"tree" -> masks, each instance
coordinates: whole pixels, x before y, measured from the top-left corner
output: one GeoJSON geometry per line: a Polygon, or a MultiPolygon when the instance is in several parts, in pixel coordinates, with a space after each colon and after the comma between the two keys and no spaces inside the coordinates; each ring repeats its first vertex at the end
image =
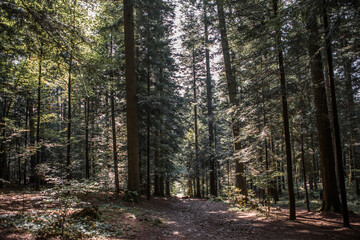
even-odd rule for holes
{"type": "Polygon", "coordinates": [[[319,43],[320,36],[318,30],[318,26],[316,16],[317,11],[315,7],[311,7],[306,24],[308,32],[308,49],[310,61],[311,76],[313,85],[314,97],[314,101],[316,109],[316,119],[320,152],[321,165],[322,169],[323,197],[323,201],[322,210],[330,210],[341,211],[341,204],[339,198],[336,180],[334,155],[329,118],[327,99],[326,96],[325,83],[323,75],[323,68],[320,48],[319,43]]]}
{"type": "Polygon", "coordinates": [[[208,126],[209,144],[209,148],[211,152],[209,156],[210,156],[209,163],[210,161],[210,194],[217,197],[216,163],[214,157],[213,151],[214,147],[214,138],[213,115],[213,111],[212,100],[213,96],[212,92],[212,88],[211,71],[210,66],[209,35],[208,28],[209,22],[207,14],[208,8],[208,1],[204,0],[203,4],[204,26],[205,53],[206,63],[206,90],[207,108],[208,126]]]}
{"type": "MultiPolygon", "coordinates": [[[[237,83],[234,77],[230,57],[230,51],[228,41],[224,9],[223,4],[221,0],[216,0],[217,6],[219,22],[219,26],[221,37],[221,42],[223,54],[226,76],[228,92],[229,100],[231,105],[235,108],[237,107],[239,103],[237,89],[237,83]]],[[[233,133],[235,154],[237,155],[235,161],[236,187],[240,189],[243,195],[247,196],[247,190],[245,173],[244,168],[244,164],[239,158],[241,147],[241,143],[239,142],[240,130],[240,124],[237,119],[233,118],[232,121],[233,126],[232,127],[233,133]]]]}
{"type": "Polygon", "coordinates": [[[328,72],[330,84],[329,83],[330,89],[331,101],[332,115],[334,131],[335,147],[336,158],[337,162],[338,174],[341,196],[342,205],[343,221],[345,227],[350,227],[348,211],[347,202],[345,183],[343,164],[343,159],[340,131],[338,116],[336,95],[335,94],[335,87],[333,63],[333,58],[331,42],[329,31],[328,17],[327,8],[328,0],[323,0],[322,4],[323,12],[323,18],[325,38],[325,42],[328,72]]]}
{"type": "MultiPolygon", "coordinates": [[[[285,75],[284,60],[281,39],[281,27],[278,19],[276,19],[276,42],[278,54],[278,61],[280,77],[281,96],[282,102],[282,111],[284,130],[285,139],[287,171],[288,194],[289,198],[290,212],[290,217],[289,215],[290,220],[296,220],[295,199],[293,186],[292,165],[293,167],[291,156],[291,149],[290,136],[289,123],[288,112],[287,95],[285,75]]],[[[273,10],[275,18],[279,18],[278,17],[278,0],[273,0],[273,10]]]]}
{"type": "Polygon", "coordinates": [[[124,26],[125,48],[125,60],[126,96],[127,128],[128,169],[128,190],[140,192],[139,158],[137,114],[136,86],[135,65],[135,54],[134,31],[134,23],[133,8],[134,4],[132,0],[123,0],[124,6],[124,26]]]}

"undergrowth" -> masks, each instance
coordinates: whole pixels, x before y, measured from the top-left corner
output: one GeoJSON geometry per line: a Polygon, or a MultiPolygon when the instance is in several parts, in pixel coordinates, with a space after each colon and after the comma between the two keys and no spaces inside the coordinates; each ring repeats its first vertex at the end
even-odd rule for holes
{"type": "Polygon", "coordinates": [[[102,190],[100,185],[89,182],[84,182],[72,181],[56,185],[51,188],[44,189],[40,192],[41,196],[35,201],[35,205],[42,206],[40,208],[29,206],[24,206],[24,210],[30,207],[32,211],[24,211],[14,214],[0,215],[0,223],[1,227],[9,230],[24,231],[34,234],[39,239],[45,239],[58,236],[64,239],[98,239],[110,237],[124,237],[124,232],[128,236],[135,235],[137,231],[128,224],[111,221],[110,214],[105,215],[101,213],[112,213],[112,217],[117,217],[121,214],[127,212],[132,212],[131,208],[124,207],[120,202],[117,204],[108,204],[92,205],[87,200],[83,201],[77,197],[80,195],[87,196],[94,196],[102,190]],[[82,210],[96,208],[97,214],[83,215],[79,214],[82,210]]]}

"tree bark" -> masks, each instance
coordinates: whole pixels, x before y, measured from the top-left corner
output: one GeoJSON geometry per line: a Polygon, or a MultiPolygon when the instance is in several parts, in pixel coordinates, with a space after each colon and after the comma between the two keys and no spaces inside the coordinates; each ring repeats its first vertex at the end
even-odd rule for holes
{"type": "MultiPolygon", "coordinates": [[[[35,148],[35,127],[33,109],[33,100],[31,99],[30,98],[28,104],[29,112],[29,129],[30,147],[31,149],[35,148]]],[[[36,155],[32,153],[34,151],[31,151],[30,164],[30,178],[29,182],[31,183],[35,183],[36,181],[36,155]]]]}
{"type": "MultiPolygon", "coordinates": [[[[277,19],[276,36],[276,42],[278,53],[278,61],[280,77],[281,96],[282,102],[282,112],[283,124],[285,136],[285,144],[287,161],[287,172],[288,194],[289,202],[290,214],[289,216],[290,220],[296,220],[295,198],[294,193],[293,180],[291,150],[290,136],[289,123],[288,113],[287,96],[286,83],[285,76],[284,61],[282,48],[281,37],[281,28],[277,19]]],[[[278,0],[273,0],[273,10],[275,18],[278,18],[278,0]]]]}
{"type": "Polygon", "coordinates": [[[354,107],[355,106],[354,99],[354,95],[352,79],[351,73],[352,71],[351,61],[346,60],[344,64],[345,84],[347,99],[347,107],[349,122],[349,130],[350,134],[349,145],[349,155],[350,169],[351,167],[350,174],[350,181],[355,180],[355,192],[357,196],[360,196],[360,192],[359,185],[360,178],[359,173],[353,170],[360,168],[360,162],[358,158],[359,154],[359,147],[355,145],[359,138],[358,130],[357,125],[357,120],[354,107]]]}
{"type": "Polygon", "coordinates": [[[301,124],[301,133],[300,137],[301,145],[301,156],[303,172],[303,177],[305,193],[307,207],[307,211],[310,212],[309,198],[308,196],[307,183],[306,170],[305,159],[304,142],[304,136],[303,132],[302,123],[301,124]]]}
{"type": "MultiPolygon", "coordinates": [[[[238,107],[239,103],[237,97],[237,85],[232,69],[230,57],[230,50],[228,42],[227,31],[226,26],[224,9],[223,4],[221,0],[216,1],[217,6],[219,22],[219,26],[221,38],[221,42],[223,54],[226,76],[227,85],[230,104],[234,107],[238,107]]],[[[236,181],[235,183],[236,187],[240,189],[243,195],[247,196],[247,190],[245,173],[244,168],[244,163],[242,163],[240,158],[238,155],[240,154],[241,146],[239,138],[240,136],[240,130],[239,121],[233,116],[232,122],[233,126],[232,127],[234,143],[235,156],[235,171],[236,181]]]]}
{"type": "Polygon", "coordinates": [[[159,175],[160,175],[159,169],[160,167],[159,150],[159,146],[160,130],[158,129],[156,129],[155,135],[156,141],[155,139],[154,163],[154,167],[155,165],[154,174],[154,195],[159,196],[160,196],[160,179],[159,175]]]}
{"type": "Polygon", "coordinates": [[[329,76],[332,113],[333,124],[335,136],[335,149],[339,182],[341,196],[342,208],[343,219],[343,223],[345,227],[350,227],[348,210],[347,203],[345,183],[342,154],[342,149],[340,131],[339,120],[338,122],[337,104],[335,90],[334,72],[333,65],[333,60],[331,42],[329,31],[328,17],[327,8],[327,0],[323,0],[323,18],[325,38],[325,42],[327,59],[329,76]]]}
{"type": "Polygon", "coordinates": [[[316,119],[320,152],[320,156],[322,172],[323,194],[323,199],[322,210],[330,210],[341,211],[341,204],[339,199],[337,185],[336,181],[335,164],[333,147],[331,139],[331,129],[327,105],[326,93],[321,54],[319,43],[320,37],[316,20],[316,13],[312,10],[307,18],[307,28],[309,33],[308,44],[308,49],[310,60],[311,76],[313,84],[314,97],[316,112],[316,119]]]}
{"type": "Polygon", "coordinates": [[[167,178],[165,182],[166,188],[166,196],[171,196],[170,185],[170,180],[167,178]]]}
{"type": "Polygon", "coordinates": [[[206,76],[207,110],[208,124],[209,144],[209,148],[211,152],[209,161],[210,165],[210,194],[217,197],[216,178],[216,165],[213,153],[214,153],[214,138],[213,117],[212,94],[211,72],[210,65],[209,40],[207,10],[208,4],[208,0],[203,0],[204,8],[204,26],[205,30],[204,34],[205,42],[205,47],[206,69],[206,76]]]}
{"type": "Polygon", "coordinates": [[[200,169],[200,164],[198,156],[198,130],[197,111],[197,92],[196,77],[195,58],[195,50],[194,48],[192,53],[193,63],[193,89],[194,109],[194,127],[195,143],[194,141],[195,149],[195,167],[196,187],[196,197],[201,197],[200,180],[200,174],[199,167],[200,169]]]}
{"type": "Polygon", "coordinates": [[[43,50],[41,45],[40,52],[39,70],[38,75],[38,86],[37,91],[38,89],[37,109],[37,119],[36,138],[36,145],[37,143],[36,150],[36,163],[35,167],[36,175],[35,173],[36,190],[40,190],[40,182],[39,169],[37,169],[38,165],[40,162],[41,154],[40,137],[41,117],[41,111],[42,113],[41,106],[41,91],[42,85],[41,87],[42,81],[41,82],[42,76],[42,66],[43,50]]]}
{"type": "Polygon", "coordinates": [[[71,96],[72,88],[72,81],[71,77],[72,67],[72,55],[70,55],[69,63],[68,78],[68,115],[67,122],[68,126],[67,131],[67,148],[66,163],[67,179],[71,179],[71,136],[72,118],[72,112],[71,114],[72,108],[71,96]]]}
{"type": "Polygon", "coordinates": [[[138,130],[137,113],[136,85],[135,66],[135,52],[134,29],[134,15],[133,11],[134,1],[132,0],[123,0],[124,8],[124,24],[125,46],[125,67],[126,89],[126,101],[127,123],[127,139],[128,161],[128,190],[132,191],[136,191],[140,194],[140,183],[139,160],[138,130]]]}
{"type": "Polygon", "coordinates": [[[112,130],[113,148],[113,158],[114,166],[115,184],[115,190],[117,194],[120,193],[119,176],[118,166],[117,151],[117,137],[116,130],[115,111],[114,94],[112,91],[110,100],[111,102],[111,112],[112,126],[112,130]]]}
{"type": "MultiPolygon", "coordinates": [[[[28,142],[28,133],[27,131],[25,132],[24,141],[24,152],[25,150],[24,159],[24,166],[23,171],[24,187],[27,183],[27,166],[28,160],[27,156],[28,142]]],[[[26,113],[25,120],[25,129],[27,130],[28,129],[29,115],[29,101],[27,98],[26,103],[26,108],[25,115],[26,113]]]]}
{"type": "MultiPolygon", "coordinates": [[[[150,110],[147,110],[147,160],[146,164],[147,164],[146,168],[147,174],[146,188],[147,200],[150,200],[151,191],[150,164],[150,157],[151,151],[150,144],[150,110]]],[[[148,48],[147,59],[147,92],[149,99],[151,95],[150,89],[151,85],[150,72],[150,55],[149,50],[148,48]]]]}
{"type": "Polygon", "coordinates": [[[85,105],[85,173],[86,179],[90,179],[90,167],[89,150],[89,120],[90,102],[88,98],[86,98],[85,105]]]}
{"type": "Polygon", "coordinates": [[[163,173],[160,177],[159,181],[160,187],[160,196],[163,197],[165,196],[165,190],[164,185],[165,183],[163,173]]]}

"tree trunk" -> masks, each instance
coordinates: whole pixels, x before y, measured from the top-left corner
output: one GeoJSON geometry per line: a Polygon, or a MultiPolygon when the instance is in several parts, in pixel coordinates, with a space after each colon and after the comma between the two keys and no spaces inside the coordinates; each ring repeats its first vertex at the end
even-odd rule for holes
{"type": "Polygon", "coordinates": [[[267,209],[266,214],[267,218],[270,214],[270,209],[271,205],[270,200],[270,180],[269,169],[268,152],[268,146],[267,139],[266,136],[264,141],[265,161],[265,169],[266,173],[265,175],[266,181],[265,179],[266,199],[267,209]]]}
{"type": "MultiPolygon", "coordinates": [[[[151,151],[150,144],[150,110],[147,110],[147,163],[146,161],[147,167],[146,165],[147,179],[146,188],[147,200],[150,200],[151,191],[150,170],[150,157],[151,151]]],[[[147,92],[149,99],[151,95],[150,89],[151,90],[150,67],[150,55],[149,50],[148,48],[147,59],[147,92]]]]}
{"type": "Polygon", "coordinates": [[[67,179],[71,179],[71,130],[72,116],[71,112],[72,110],[71,95],[72,81],[71,77],[72,65],[72,55],[70,55],[69,65],[68,78],[68,115],[67,122],[68,126],[67,131],[67,146],[66,165],[67,175],[67,179]]]}
{"type": "Polygon", "coordinates": [[[166,196],[171,196],[170,186],[170,182],[168,178],[167,177],[165,184],[166,182],[166,196]]]}
{"type": "Polygon", "coordinates": [[[18,155],[18,177],[17,175],[18,179],[18,184],[20,187],[22,178],[21,171],[21,163],[20,150],[20,146],[19,139],[17,136],[16,141],[16,152],[18,155]]]}
{"type": "Polygon", "coordinates": [[[328,112],[325,85],[321,55],[319,43],[320,36],[318,32],[318,28],[316,20],[316,12],[311,11],[307,18],[307,28],[309,32],[308,47],[310,60],[311,76],[313,84],[314,97],[316,112],[316,119],[320,152],[320,156],[322,172],[323,194],[323,199],[322,210],[330,210],[341,211],[341,204],[339,199],[336,179],[334,153],[331,138],[331,129],[328,112]]]}
{"type": "Polygon", "coordinates": [[[210,194],[217,197],[216,178],[216,165],[213,153],[214,151],[214,139],[213,118],[212,95],[211,71],[210,66],[209,40],[208,37],[208,23],[207,14],[208,0],[204,0],[203,5],[204,3],[204,19],[205,37],[204,35],[205,41],[205,47],[206,69],[206,82],[207,110],[208,124],[209,144],[209,148],[211,152],[209,161],[210,165],[210,194]]]}
{"type": "Polygon", "coordinates": [[[187,180],[187,196],[191,197],[193,195],[192,192],[192,182],[190,178],[187,180]]]}
{"type": "Polygon", "coordinates": [[[342,149],[340,131],[339,120],[338,122],[337,104],[335,90],[334,72],[333,65],[333,59],[331,45],[331,41],[329,33],[329,29],[327,7],[327,0],[323,0],[323,18],[325,38],[325,42],[327,59],[329,76],[332,113],[333,124],[335,136],[335,150],[336,156],[340,190],[341,195],[342,209],[343,219],[343,223],[345,227],[350,227],[348,210],[347,203],[345,183],[342,154],[342,149]]]}
{"type": "MultiPolygon", "coordinates": [[[[234,107],[238,107],[239,103],[237,97],[237,84],[234,76],[232,70],[231,62],[230,57],[230,51],[228,41],[224,10],[223,8],[223,4],[221,0],[216,0],[217,6],[220,32],[221,36],[221,42],[223,54],[226,76],[227,85],[230,104],[234,107]]],[[[235,165],[235,171],[236,181],[235,183],[236,187],[240,189],[243,195],[247,196],[247,190],[245,173],[244,168],[244,163],[242,163],[238,156],[236,156],[235,165]]],[[[240,128],[238,120],[233,116],[232,122],[233,126],[232,127],[234,143],[234,149],[236,155],[240,154],[241,146],[239,138],[240,136],[240,128]]]]}
{"type": "Polygon", "coordinates": [[[194,109],[194,122],[195,146],[195,168],[196,188],[196,197],[201,197],[200,180],[200,176],[199,170],[200,166],[198,155],[198,130],[197,111],[197,90],[196,79],[195,60],[195,50],[194,48],[192,53],[193,61],[193,89],[194,109]]]}
{"type": "MultiPolygon", "coordinates": [[[[290,220],[295,220],[296,218],[295,200],[293,182],[292,169],[291,146],[290,141],[289,120],[288,115],[287,96],[285,75],[283,53],[282,49],[281,36],[281,27],[278,20],[278,25],[276,29],[276,43],[278,50],[278,60],[280,77],[280,81],[282,104],[282,110],[283,124],[285,136],[285,142],[287,162],[287,172],[288,194],[289,199],[290,217],[289,215],[290,220]]],[[[278,0],[273,0],[273,11],[276,18],[277,18],[278,4],[278,0]]]]}
{"type": "MultiPolygon", "coordinates": [[[[319,165],[317,161],[316,160],[315,153],[314,136],[312,131],[309,133],[311,134],[310,138],[311,138],[312,158],[312,163],[314,167],[313,166],[314,171],[313,172],[314,184],[314,188],[317,192],[318,188],[318,179],[320,178],[319,169],[319,165]]],[[[312,122],[312,118],[310,116],[310,122],[312,122]]]]}
{"type": "MultiPolygon", "coordinates": [[[[32,149],[36,147],[35,144],[35,127],[33,109],[33,103],[31,98],[28,103],[29,104],[28,109],[29,107],[29,130],[30,144],[30,148],[32,149]]],[[[30,167],[31,171],[30,176],[30,183],[36,183],[36,155],[32,153],[31,152],[30,163],[30,167]]]]}
{"type": "Polygon", "coordinates": [[[41,87],[42,81],[41,83],[42,75],[42,64],[43,52],[42,47],[41,45],[40,54],[39,68],[38,79],[38,88],[37,111],[37,119],[36,138],[36,145],[37,143],[36,150],[36,161],[35,170],[36,172],[35,176],[36,186],[36,190],[40,190],[40,182],[39,169],[37,169],[38,165],[40,162],[41,154],[40,137],[41,117],[41,111],[42,113],[41,106],[41,91],[42,85],[41,87]]]}
{"type": "Polygon", "coordinates": [[[164,189],[165,191],[164,186],[164,178],[163,173],[160,177],[159,181],[160,187],[160,196],[163,197],[165,196],[165,192],[164,189]]]}
{"type": "Polygon", "coordinates": [[[159,171],[160,167],[159,150],[159,146],[160,130],[158,129],[156,129],[155,135],[156,141],[155,139],[154,163],[155,167],[154,172],[154,195],[159,196],[160,196],[160,182],[159,171]]]}
{"type": "Polygon", "coordinates": [[[117,153],[117,141],[116,126],[115,115],[115,111],[114,94],[112,90],[111,95],[111,100],[110,98],[111,104],[111,110],[112,128],[113,147],[113,156],[114,166],[115,184],[115,190],[117,194],[120,193],[119,178],[118,164],[117,153]]]}
{"type": "Polygon", "coordinates": [[[139,160],[138,130],[137,113],[136,85],[135,66],[135,52],[134,29],[134,18],[133,11],[134,1],[130,0],[123,0],[124,8],[124,17],[125,61],[126,94],[126,101],[127,123],[127,139],[128,161],[128,190],[132,191],[136,191],[140,194],[140,183],[139,160]]]}
{"type": "MultiPolygon", "coordinates": [[[[275,203],[276,204],[279,199],[278,188],[278,178],[276,177],[272,177],[272,178],[270,181],[270,191],[275,203]]],[[[271,132],[270,139],[270,154],[271,162],[272,172],[277,171],[277,166],[274,155],[275,156],[276,155],[274,143],[273,135],[271,132]]]]}
{"type": "Polygon", "coordinates": [[[88,98],[86,98],[85,107],[85,173],[86,179],[90,179],[90,167],[89,150],[89,122],[90,102],[88,98]]]}
{"type": "Polygon", "coordinates": [[[301,156],[303,172],[303,177],[305,193],[307,208],[308,212],[310,212],[309,198],[308,196],[307,183],[306,172],[305,157],[304,144],[304,140],[302,124],[301,122],[301,133],[300,137],[301,151],[301,156]]]}
{"type": "MultiPolygon", "coordinates": [[[[24,159],[24,166],[23,171],[24,187],[27,183],[27,166],[28,160],[27,156],[28,140],[28,133],[27,131],[25,132],[24,141],[24,152],[25,150],[24,159]]],[[[29,101],[27,98],[26,104],[26,108],[25,115],[26,113],[25,122],[25,129],[27,130],[28,129],[29,115],[29,101]]]]}
{"type": "MultiPolygon", "coordinates": [[[[0,152],[1,156],[0,161],[1,159],[0,172],[0,178],[2,178],[5,180],[9,181],[10,179],[10,172],[8,154],[8,149],[6,141],[7,136],[6,127],[7,124],[6,119],[8,117],[12,104],[12,100],[9,101],[9,104],[7,104],[7,99],[5,96],[3,112],[1,116],[0,123],[1,138],[1,143],[0,152]]],[[[3,187],[3,184],[0,180],[0,187],[3,187]]]]}
{"type": "Polygon", "coordinates": [[[95,164],[95,138],[95,131],[96,133],[95,126],[95,122],[97,107],[96,103],[93,98],[90,103],[91,109],[91,116],[90,118],[90,113],[89,111],[90,127],[91,131],[90,138],[90,144],[91,148],[90,155],[90,172],[92,172],[92,177],[94,178],[96,173],[95,164]]]}
{"type": "Polygon", "coordinates": [[[349,147],[349,155],[350,169],[351,167],[350,174],[350,181],[355,180],[355,192],[357,196],[360,196],[359,182],[360,178],[359,174],[354,170],[360,168],[360,162],[358,157],[359,155],[359,147],[355,145],[359,138],[357,123],[356,112],[354,108],[355,105],[354,100],[354,95],[352,79],[351,74],[352,70],[351,61],[347,60],[344,65],[345,83],[347,99],[347,106],[349,122],[349,130],[350,134],[349,147]]]}

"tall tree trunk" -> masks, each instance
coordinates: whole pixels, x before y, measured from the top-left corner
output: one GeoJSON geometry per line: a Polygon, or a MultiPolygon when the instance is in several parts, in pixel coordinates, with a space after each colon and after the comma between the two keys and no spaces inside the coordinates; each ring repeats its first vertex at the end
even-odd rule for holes
{"type": "Polygon", "coordinates": [[[307,208],[307,209],[310,213],[309,197],[308,196],[307,183],[306,170],[305,159],[304,142],[304,136],[303,132],[302,123],[301,124],[301,133],[300,137],[301,151],[301,156],[303,172],[303,177],[305,193],[307,208]]]}
{"type": "Polygon", "coordinates": [[[35,167],[36,175],[35,173],[36,189],[39,190],[40,188],[40,182],[39,169],[37,169],[38,165],[40,162],[41,154],[40,137],[41,117],[41,111],[42,113],[41,106],[41,96],[42,80],[41,82],[42,76],[42,66],[43,50],[41,45],[40,52],[39,70],[38,75],[38,86],[37,91],[38,89],[37,109],[37,119],[36,138],[36,145],[37,143],[36,150],[36,163],[35,167]]]}
{"type": "Polygon", "coordinates": [[[136,90],[135,61],[135,52],[134,29],[134,18],[133,11],[134,1],[130,0],[123,0],[124,8],[124,17],[125,61],[126,94],[126,101],[127,123],[127,139],[128,161],[128,190],[132,191],[136,191],[140,194],[140,183],[139,160],[138,130],[136,90]]]}
{"type": "Polygon", "coordinates": [[[192,190],[192,182],[190,178],[187,180],[187,196],[191,197],[193,195],[192,190]]]}
{"type": "MultiPolygon", "coordinates": [[[[24,187],[27,183],[27,167],[28,159],[27,155],[28,141],[28,131],[25,132],[24,141],[24,152],[25,150],[24,157],[24,166],[23,171],[24,187]]],[[[26,102],[25,121],[25,127],[26,131],[28,129],[29,115],[29,102],[28,98],[26,102]]]]}
{"type": "Polygon", "coordinates": [[[117,149],[117,141],[116,126],[115,115],[115,111],[114,94],[112,90],[111,95],[111,100],[110,98],[111,104],[111,110],[112,128],[113,147],[113,156],[114,166],[115,184],[115,189],[117,194],[120,193],[119,176],[118,168],[117,149]]]}
{"type": "Polygon", "coordinates": [[[68,76],[68,115],[67,122],[68,126],[67,131],[67,148],[66,163],[67,179],[71,179],[71,134],[72,118],[72,113],[71,115],[72,108],[71,95],[72,89],[71,91],[72,85],[71,73],[72,71],[72,55],[70,55],[69,65],[68,76]]]}
{"type": "MultiPolygon", "coordinates": [[[[221,0],[216,0],[218,13],[220,33],[221,35],[221,42],[223,54],[226,76],[227,85],[230,104],[234,107],[238,107],[239,103],[237,97],[237,83],[233,74],[230,57],[230,50],[228,42],[227,31],[226,26],[224,9],[223,4],[221,0]]],[[[234,143],[234,148],[236,156],[235,161],[235,171],[236,181],[235,183],[236,187],[240,189],[243,195],[247,196],[247,190],[245,173],[244,168],[244,164],[238,155],[240,154],[241,146],[239,138],[240,136],[240,125],[238,120],[233,116],[232,122],[233,126],[232,127],[234,143]]]]}
{"type": "Polygon", "coordinates": [[[338,122],[337,104],[335,90],[334,72],[333,65],[333,59],[331,45],[331,41],[329,33],[329,29],[327,8],[327,4],[328,0],[323,0],[323,18],[325,38],[325,42],[327,59],[329,76],[330,84],[330,91],[331,99],[332,115],[335,137],[335,150],[336,156],[340,190],[341,195],[342,209],[343,219],[343,223],[345,227],[350,227],[348,210],[347,203],[345,183],[342,154],[342,149],[340,131],[339,120],[338,122]]]}
{"type": "Polygon", "coordinates": [[[89,149],[89,122],[90,102],[89,98],[87,96],[85,104],[85,173],[86,179],[90,179],[90,168],[89,149]]]}
{"type": "Polygon", "coordinates": [[[90,142],[90,160],[89,164],[90,168],[89,168],[92,173],[92,175],[93,179],[96,175],[95,162],[95,138],[95,122],[97,107],[95,102],[94,99],[91,99],[91,101],[89,104],[89,109],[91,106],[91,118],[90,115],[90,111],[89,114],[90,127],[91,131],[90,138],[89,144],[90,142]]]}
{"type": "MultiPolygon", "coordinates": [[[[30,148],[32,149],[36,147],[35,142],[35,126],[33,110],[33,100],[31,99],[29,99],[28,105],[29,111],[29,132],[30,144],[30,148]]],[[[30,183],[36,183],[36,155],[32,153],[34,152],[31,149],[30,166],[30,183]]]]}
{"type": "Polygon", "coordinates": [[[209,161],[210,165],[210,194],[217,197],[216,178],[216,165],[213,153],[214,151],[214,138],[213,117],[212,94],[211,72],[210,65],[210,61],[208,29],[208,21],[207,14],[208,0],[204,0],[203,5],[204,3],[204,19],[205,37],[204,35],[205,41],[205,46],[206,68],[206,80],[207,102],[207,110],[208,124],[209,144],[209,148],[211,152],[209,161]]]}
{"type": "Polygon", "coordinates": [[[18,184],[20,187],[22,178],[21,171],[21,163],[20,150],[20,146],[19,139],[17,136],[16,141],[16,151],[18,155],[18,177],[17,175],[18,179],[18,184]]]}
{"type": "Polygon", "coordinates": [[[267,208],[266,215],[269,216],[270,214],[270,209],[271,205],[270,200],[270,181],[269,168],[268,151],[268,146],[267,137],[265,137],[264,144],[265,150],[264,148],[265,154],[265,167],[266,175],[265,173],[266,181],[266,200],[267,208]]]}
{"type": "Polygon", "coordinates": [[[317,190],[318,190],[318,184],[320,177],[320,171],[319,162],[316,160],[315,153],[314,136],[312,131],[311,133],[311,147],[313,152],[312,157],[312,161],[315,169],[314,174],[314,189],[317,190]]]}
{"type": "Polygon", "coordinates": [[[198,130],[197,111],[197,94],[196,75],[196,70],[195,63],[196,65],[195,58],[195,48],[194,48],[192,53],[193,63],[193,89],[194,109],[194,125],[195,143],[194,141],[195,147],[195,167],[196,187],[196,195],[197,197],[201,197],[200,180],[200,172],[199,170],[200,166],[198,155],[198,130]]]}
{"type": "Polygon", "coordinates": [[[166,196],[171,196],[170,185],[170,181],[168,177],[167,177],[165,182],[166,188],[166,196]]]}
{"type": "MultiPolygon", "coordinates": [[[[277,166],[274,155],[275,156],[276,153],[275,150],[274,141],[272,132],[271,131],[270,140],[270,155],[271,161],[270,165],[272,168],[272,172],[277,171],[277,166]]],[[[275,205],[279,199],[278,191],[278,187],[277,177],[273,177],[270,181],[271,184],[270,187],[271,194],[274,200],[275,205]]]]}
{"type": "Polygon", "coordinates": [[[308,47],[310,60],[311,76],[313,84],[314,97],[316,112],[316,119],[320,152],[320,156],[322,172],[323,194],[323,199],[322,210],[330,210],[341,211],[341,204],[339,199],[336,179],[334,153],[331,137],[331,129],[328,112],[325,85],[321,55],[319,43],[320,38],[316,18],[316,13],[313,8],[307,17],[306,15],[307,23],[307,28],[309,32],[308,47]]]}
{"type": "MultiPolygon", "coordinates": [[[[111,127],[112,121],[109,119],[112,119],[111,112],[111,95],[112,91],[110,91],[106,90],[105,95],[105,109],[106,107],[105,116],[106,121],[105,124],[105,140],[106,144],[105,155],[104,157],[106,161],[105,163],[106,165],[107,175],[105,178],[105,183],[108,187],[109,183],[108,182],[111,178],[110,174],[113,169],[111,167],[111,161],[113,149],[111,149],[111,142],[110,135],[112,135],[112,125],[111,127]]],[[[112,73],[111,78],[114,79],[114,75],[112,73]]],[[[115,181],[114,184],[115,186],[115,181]]],[[[115,191],[116,193],[116,188],[115,191]]]]}
{"type": "Polygon", "coordinates": [[[160,182],[159,171],[160,167],[159,150],[160,131],[159,129],[156,129],[155,136],[155,140],[154,163],[154,167],[155,165],[154,174],[154,195],[159,196],[160,196],[160,182]]]}
{"type": "MultiPolygon", "coordinates": [[[[295,199],[294,192],[292,167],[291,148],[290,140],[289,121],[288,115],[287,96],[286,84],[285,75],[284,63],[281,39],[281,27],[279,24],[279,20],[276,20],[278,24],[276,28],[276,43],[278,51],[278,61],[280,77],[280,81],[282,104],[282,110],[283,124],[285,136],[285,142],[287,162],[287,172],[288,194],[289,199],[290,217],[289,215],[290,220],[295,220],[296,218],[295,199]]],[[[275,18],[278,18],[278,0],[273,0],[273,10],[275,18]]]]}
{"type": "Polygon", "coordinates": [[[164,177],[163,173],[162,173],[159,180],[160,188],[160,196],[163,197],[165,196],[165,192],[164,183],[165,185],[164,177]]]}
{"type": "Polygon", "coordinates": [[[349,158],[351,171],[350,172],[350,181],[355,180],[355,191],[356,195],[360,196],[359,182],[360,180],[360,174],[354,170],[360,168],[360,161],[358,157],[359,155],[359,147],[355,145],[359,137],[357,125],[357,120],[354,107],[355,106],[354,99],[354,95],[352,79],[351,73],[352,71],[351,61],[346,60],[344,64],[345,83],[347,99],[347,106],[349,122],[349,130],[350,134],[349,147],[349,158]]]}
{"type": "MultiPolygon", "coordinates": [[[[147,155],[146,170],[147,174],[146,187],[147,200],[150,200],[151,191],[150,164],[150,156],[151,152],[150,143],[150,111],[151,110],[147,109],[147,155]]],[[[149,99],[151,95],[150,89],[151,85],[150,72],[150,55],[149,50],[148,48],[147,59],[147,92],[149,99]]]]}
{"type": "MultiPolygon", "coordinates": [[[[1,156],[0,161],[1,159],[0,172],[0,178],[2,178],[5,180],[9,181],[10,179],[9,170],[10,172],[9,166],[8,155],[7,138],[6,126],[7,124],[6,119],[8,116],[12,103],[11,99],[7,105],[7,99],[5,96],[4,103],[3,107],[4,106],[0,121],[1,141],[0,152],[1,156]]],[[[0,182],[0,186],[2,189],[3,185],[3,183],[1,180],[0,182]]]]}
{"type": "MultiPolygon", "coordinates": [[[[268,147],[267,134],[265,134],[264,143],[264,148],[263,150],[265,154],[265,183],[264,194],[265,192],[264,201],[266,198],[266,203],[267,207],[266,214],[267,218],[270,214],[270,179],[269,170],[268,151],[268,147]]],[[[267,128],[267,124],[266,115],[264,89],[262,88],[262,104],[263,124],[263,131],[267,128]]],[[[258,162],[262,162],[263,154],[261,150],[260,151],[260,159],[262,159],[258,162]]],[[[261,130],[262,129],[259,129],[259,133],[261,130]]]]}

